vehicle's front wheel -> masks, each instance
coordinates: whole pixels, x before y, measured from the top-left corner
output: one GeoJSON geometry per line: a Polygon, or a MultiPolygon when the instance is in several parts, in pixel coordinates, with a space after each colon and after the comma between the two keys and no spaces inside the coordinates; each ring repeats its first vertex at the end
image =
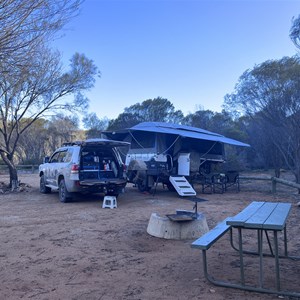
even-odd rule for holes
{"type": "Polygon", "coordinates": [[[51,188],[47,187],[46,184],[44,175],[41,175],[40,180],[40,192],[44,194],[52,193],[51,192],[51,188]]]}
{"type": "Polygon", "coordinates": [[[71,200],[71,198],[72,198],[70,194],[67,190],[64,179],[62,179],[59,184],[59,200],[63,203],[65,203],[71,200]]]}

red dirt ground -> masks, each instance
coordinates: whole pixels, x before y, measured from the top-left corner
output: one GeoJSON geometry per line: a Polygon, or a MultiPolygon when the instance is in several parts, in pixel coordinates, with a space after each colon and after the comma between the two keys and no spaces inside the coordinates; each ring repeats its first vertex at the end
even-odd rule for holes
{"type": "MultiPolygon", "coordinates": [[[[278,296],[217,287],[207,282],[203,276],[201,252],[190,247],[192,240],[169,240],[152,237],[146,231],[151,213],[155,212],[161,215],[173,213],[178,209],[192,210],[194,204],[159,186],[155,195],[139,193],[136,188],[128,185],[124,194],[119,196],[117,209],[102,209],[102,195],[77,196],[73,202],[65,204],[60,203],[56,192],[46,195],[40,194],[38,189],[39,179],[37,174],[20,175],[21,182],[27,184],[20,193],[2,193],[0,188],[0,299],[71,299],[75,300],[104,299],[128,300],[145,299],[252,299],[278,299],[278,296]]],[[[297,205],[299,198],[296,190],[280,186],[276,195],[270,194],[271,184],[265,181],[243,182],[239,193],[232,189],[224,194],[201,194],[201,188],[197,187],[198,196],[209,200],[198,204],[198,210],[206,216],[208,227],[212,228],[226,217],[236,214],[253,200],[291,202],[292,210],[287,224],[290,253],[299,255],[300,244],[299,231],[300,209],[297,205]]],[[[226,279],[239,277],[238,254],[229,246],[228,235],[224,235],[208,252],[209,268],[216,277],[226,279]]],[[[285,289],[299,289],[300,262],[285,263],[281,264],[282,272],[282,285],[285,289]]],[[[257,257],[248,257],[245,262],[248,281],[253,283],[257,282],[258,261],[257,257]]],[[[274,268],[271,259],[266,259],[265,270],[266,285],[273,286],[274,276],[274,268]]],[[[252,247],[256,237],[249,234],[248,243],[252,247]]],[[[1,174],[0,182],[7,182],[8,178],[1,174]]]]}

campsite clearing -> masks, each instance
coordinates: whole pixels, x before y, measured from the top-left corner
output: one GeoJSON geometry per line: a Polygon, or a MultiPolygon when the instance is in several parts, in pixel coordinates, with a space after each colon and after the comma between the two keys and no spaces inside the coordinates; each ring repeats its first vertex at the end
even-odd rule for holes
{"type": "MultiPolygon", "coordinates": [[[[147,234],[146,230],[152,211],[162,215],[173,213],[178,209],[193,210],[193,203],[182,198],[159,185],[155,194],[141,193],[133,185],[128,185],[124,194],[119,196],[117,209],[102,209],[102,199],[99,195],[77,196],[72,203],[60,203],[55,193],[45,195],[39,193],[39,178],[37,174],[20,175],[21,182],[27,183],[22,192],[0,194],[0,239],[1,243],[0,254],[0,299],[76,299],[80,300],[95,299],[171,299],[277,299],[277,296],[243,291],[213,286],[205,280],[202,270],[202,260],[198,250],[190,248],[191,240],[168,240],[156,238],[147,234]]],[[[199,196],[209,201],[198,203],[198,211],[204,213],[210,229],[227,217],[235,214],[254,200],[292,203],[292,209],[287,225],[289,236],[298,238],[288,242],[291,253],[299,253],[299,227],[300,209],[296,204],[300,201],[296,189],[279,186],[276,195],[270,194],[270,185],[265,182],[246,182],[241,183],[241,193],[230,189],[224,194],[202,194],[200,186],[195,188],[199,196]]],[[[211,269],[230,277],[236,276],[232,270],[239,272],[238,254],[232,254],[232,249],[227,247],[228,239],[225,235],[219,242],[219,246],[211,248],[210,255],[218,259],[212,259],[211,269]]],[[[286,265],[284,270],[290,284],[299,287],[298,275],[300,271],[299,265],[286,265]]],[[[249,260],[246,263],[248,278],[256,277],[255,261],[249,260]]],[[[6,176],[0,175],[0,182],[9,181],[6,176]]],[[[272,274],[272,266],[265,265],[272,274]]]]}

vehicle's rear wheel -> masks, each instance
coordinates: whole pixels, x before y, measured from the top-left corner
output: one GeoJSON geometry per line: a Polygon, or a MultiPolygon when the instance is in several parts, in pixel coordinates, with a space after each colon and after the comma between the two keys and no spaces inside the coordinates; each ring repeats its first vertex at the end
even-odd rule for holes
{"type": "Polygon", "coordinates": [[[64,203],[65,203],[71,200],[72,199],[71,195],[67,190],[64,179],[61,179],[60,183],[59,184],[59,200],[64,203]]]}
{"type": "Polygon", "coordinates": [[[40,180],[40,192],[44,194],[52,193],[51,192],[51,188],[47,187],[45,181],[45,179],[44,175],[41,175],[40,180]]]}

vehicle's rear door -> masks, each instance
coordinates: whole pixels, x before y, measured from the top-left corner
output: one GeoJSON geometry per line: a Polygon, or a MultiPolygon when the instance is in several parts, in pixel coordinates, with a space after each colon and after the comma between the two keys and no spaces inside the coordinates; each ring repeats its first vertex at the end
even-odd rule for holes
{"type": "Polygon", "coordinates": [[[82,144],[81,153],[82,165],[80,179],[82,180],[93,179],[106,182],[107,184],[112,181],[116,181],[116,178],[122,178],[122,170],[123,172],[122,162],[121,158],[116,149],[118,147],[122,147],[130,145],[126,142],[104,139],[88,139],[82,144]],[[92,164],[88,167],[86,162],[91,157],[92,164]]]}

